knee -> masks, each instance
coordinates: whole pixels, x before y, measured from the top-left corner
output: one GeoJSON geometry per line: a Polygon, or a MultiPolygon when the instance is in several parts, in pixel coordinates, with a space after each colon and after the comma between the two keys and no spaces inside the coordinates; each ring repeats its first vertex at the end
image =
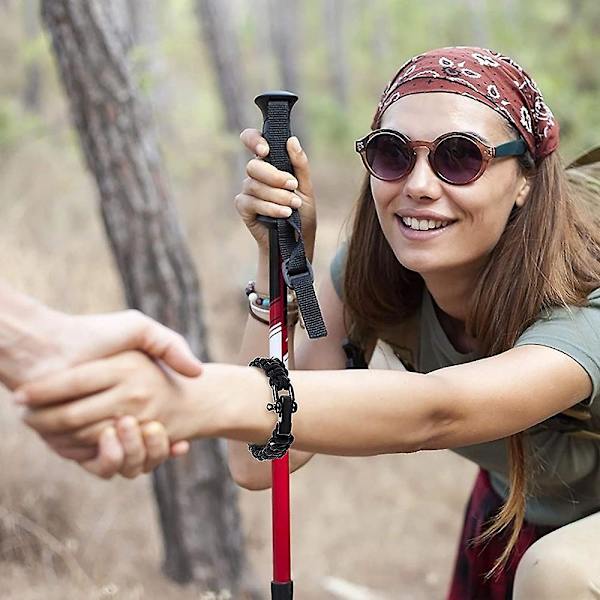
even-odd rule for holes
{"type": "Polygon", "coordinates": [[[588,598],[589,587],[588,576],[584,567],[577,557],[577,552],[563,544],[553,544],[551,539],[542,538],[536,542],[527,550],[519,563],[515,577],[513,593],[513,600],[549,600],[580,599],[588,598]]]}

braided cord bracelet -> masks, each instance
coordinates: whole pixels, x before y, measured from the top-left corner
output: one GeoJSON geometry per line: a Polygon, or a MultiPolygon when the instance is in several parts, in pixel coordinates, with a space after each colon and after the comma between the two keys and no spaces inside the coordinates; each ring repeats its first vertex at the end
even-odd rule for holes
{"type": "Polygon", "coordinates": [[[269,384],[272,389],[273,402],[267,404],[267,410],[274,412],[278,415],[278,420],[271,437],[265,445],[253,444],[248,445],[249,450],[254,458],[260,461],[277,459],[283,457],[294,441],[294,437],[291,433],[292,425],[291,414],[297,411],[297,405],[295,401],[293,388],[288,376],[288,371],[283,362],[277,358],[265,358],[257,357],[249,363],[249,366],[257,367],[263,370],[269,379],[269,384]]]}

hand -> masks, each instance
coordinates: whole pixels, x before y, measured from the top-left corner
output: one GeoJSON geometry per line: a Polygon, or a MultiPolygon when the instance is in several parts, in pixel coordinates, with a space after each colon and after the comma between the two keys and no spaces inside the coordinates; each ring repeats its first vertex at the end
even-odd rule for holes
{"type": "Polygon", "coordinates": [[[194,418],[190,419],[190,409],[193,414],[204,406],[202,398],[191,398],[185,391],[186,382],[191,381],[168,370],[139,352],[127,352],[119,355],[77,366],[71,369],[50,375],[41,380],[26,384],[17,390],[15,401],[26,405],[30,409],[25,416],[25,422],[56,446],[76,448],[97,443],[103,430],[117,419],[127,415],[133,416],[142,424],[152,421],[158,421],[164,425],[170,440],[175,442],[189,439],[195,430],[194,418]]]}
{"type": "Polygon", "coordinates": [[[105,427],[100,434],[97,446],[73,446],[70,437],[65,435],[41,436],[55,452],[62,457],[76,461],[88,472],[104,479],[109,479],[118,473],[127,478],[133,478],[142,473],[148,473],[170,457],[184,456],[189,451],[189,443],[185,441],[177,442],[170,447],[166,431],[160,423],[153,421],[140,426],[135,418],[127,416],[118,420],[115,425],[105,427]]]}
{"type": "Polygon", "coordinates": [[[286,219],[291,213],[291,207],[299,209],[307,257],[312,261],[316,231],[316,211],[314,194],[307,157],[296,137],[289,138],[287,142],[287,151],[296,176],[279,170],[262,159],[268,155],[269,149],[267,142],[256,129],[245,129],[240,136],[242,143],[257,156],[248,162],[246,170],[248,177],[243,181],[242,190],[234,199],[235,206],[246,226],[257,242],[263,254],[268,252],[268,229],[255,218],[260,215],[286,219]]]}
{"type": "Polygon", "coordinates": [[[8,333],[13,342],[0,353],[0,380],[12,389],[26,382],[72,366],[128,350],[140,350],[153,357],[161,360],[167,365],[183,375],[193,376],[201,374],[202,365],[192,352],[182,336],[136,310],[131,310],[95,315],[73,316],[40,307],[34,321],[26,322],[22,319],[11,325],[16,331],[8,333]]]}

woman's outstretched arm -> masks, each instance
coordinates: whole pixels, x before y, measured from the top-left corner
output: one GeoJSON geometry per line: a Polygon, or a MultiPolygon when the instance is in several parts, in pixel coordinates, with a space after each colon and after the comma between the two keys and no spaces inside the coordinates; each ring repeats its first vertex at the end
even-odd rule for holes
{"type": "MultiPolygon", "coordinates": [[[[371,455],[463,446],[505,437],[532,426],[590,396],[592,387],[586,371],[574,360],[557,350],[537,345],[528,345],[512,349],[497,356],[443,369],[427,374],[393,371],[292,371],[291,376],[299,408],[293,419],[295,448],[303,451],[348,456],[371,455]]],[[[267,441],[275,424],[275,415],[265,409],[271,395],[265,376],[256,368],[219,364],[206,364],[202,377],[186,378],[161,370],[141,353],[128,353],[80,366],[22,387],[19,396],[30,408],[25,421],[42,433],[85,437],[85,428],[100,420],[127,414],[135,416],[141,422],[156,420],[164,424],[172,440],[200,437],[219,437],[261,444],[267,441]],[[63,405],[57,403],[78,398],[82,400],[63,405]]]]}

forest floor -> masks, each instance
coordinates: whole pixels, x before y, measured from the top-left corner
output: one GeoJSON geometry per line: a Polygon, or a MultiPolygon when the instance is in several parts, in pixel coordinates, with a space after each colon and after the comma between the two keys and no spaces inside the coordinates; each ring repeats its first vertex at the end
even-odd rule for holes
{"type": "MultiPolygon", "coordinates": [[[[292,541],[293,575],[297,600],[427,600],[444,598],[452,567],[465,504],[476,473],[474,466],[451,452],[433,452],[360,458],[317,457],[292,477],[292,541]],[[354,591],[343,591],[345,584],[355,585],[354,591]]],[[[0,599],[5,600],[83,600],[105,598],[128,600],[217,600],[221,597],[174,585],[160,575],[161,545],[150,479],[99,481],[49,453],[35,436],[21,424],[17,410],[7,401],[8,395],[0,392],[0,599]]],[[[95,190],[70,139],[42,138],[20,146],[2,160],[0,170],[0,250],[3,279],[55,307],[72,312],[110,311],[122,307],[118,281],[102,232],[95,190]]],[[[231,201],[236,185],[222,185],[228,179],[222,168],[207,164],[190,168],[167,156],[173,191],[201,278],[204,314],[209,330],[209,347],[214,360],[235,362],[236,342],[245,319],[243,287],[254,271],[252,241],[236,217],[231,201]]],[[[329,163],[327,169],[313,169],[320,206],[316,274],[325,274],[359,184],[360,169],[352,156],[343,167],[329,163]]],[[[248,556],[267,599],[271,571],[270,492],[239,491],[248,556]]]]}

